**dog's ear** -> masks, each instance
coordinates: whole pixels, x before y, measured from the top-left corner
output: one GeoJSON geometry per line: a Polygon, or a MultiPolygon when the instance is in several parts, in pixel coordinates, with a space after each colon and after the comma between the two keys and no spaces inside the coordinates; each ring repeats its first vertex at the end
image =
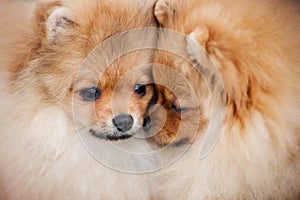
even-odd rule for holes
{"type": "Polygon", "coordinates": [[[60,34],[64,33],[68,27],[68,26],[72,26],[75,24],[71,19],[70,11],[66,8],[64,7],[57,7],[59,8],[55,8],[49,17],[46,23],[46,27],[47,35],[48,40],[53,40],[60,34]]]}
{"type": "MultiPolygon", "coordinates": [[[[208,28],[204,26],[202,27],[198,26],[197,28],[192,31],[189,35],[189,37],[193,39],[194,40],[205,49],[206,49],[207,43],[209,40],[209,32],[208,28]]],[[[191,45],[187,47],[189,51],[190,50],[193,51],[193,46],[191,45]]]]}
{"type": "Polygon", "coordinates": [[[35,12],[35,28],[39,35],[44,39],[51,42],[55,41],[57,37],[62,34],[66,33],[71,26],[75,26],[77,24],[72,20],[72,16],[70,10],[62,5],[61,1],[52,1],[48,2],[42,2],[38,3],[35,12]]]}
{"type": "MultiPolygon", "coordinates": [[[[211,59],[205,48],[201,45],[200,45],[198,40],[200,36],[199,35],[194,32],[190,33],[187,38],[186,36],[186,48],[188,59],[198,71],[202,76],[207,86],[210,91],[213,103],[217,105],[225,105],[226,103],[226,94],[224,82],[223,77],[219,68],[211,59]]],[[[196,29],[197,33],[201,33],[203,32],[199,32],[196,29]]]]}
{"type": "Polygon", "coordinates": [[[226,92],[224,84],[221,73],[218,68],[212,61],[206,51],[198,42],[199,36],[201,39],[204,33],[196,29],[196,32],[192,32],[186,39],[186,43],[187,45],[186,49],[188,56],[189,60],[198,71],[201,75],[205,83],[209,90],[210,94],[210,100],[212,108],[211,121],[209,126],[201,149],[200,156],[201,159],[205,157],[213,148],[217,142],[219,138],[222,131],[223,121],[225,120],[226,112],[225,105],[226,107],[226,92]]]}
{"type": "Polygon", "coordinates": [[[160,26],[165,27],[169,24],[174,12],[173,9],[170,5],[168,1],[169,0],[158,0],[155,5],[154,10],[154,14],[156,19],[160,26]]]}

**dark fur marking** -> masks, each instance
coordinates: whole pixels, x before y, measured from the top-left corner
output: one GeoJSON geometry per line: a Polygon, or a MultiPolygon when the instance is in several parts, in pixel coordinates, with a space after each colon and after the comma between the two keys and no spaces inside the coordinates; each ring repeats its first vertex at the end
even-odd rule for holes
{"type": "Polygon", "coordinates": [[[214,86],[216,83],[216,76],[217,75],[213,74],[210,80],[211,85],[214,86]]]}
{"type": "Polygon", "coordinates": [[[235,102],[233,100],[232,104],[233,112],[233,116],[238,116],[237,106],[235,102]]]}
{"type": "Polygon", "coordinates": [[[171,145],[175,147],[179,147],[183,145],[188,143],[189,142],[189,138],[185,137],[187,138],[183,138],[179,140],[172,143],[171,145]]]}
{"type": "Polygon", "coordinates": [[[251,82],[249,79],[249,82],[247,86],[247,99],[246,106],[248,110],[252,105],[253,104],[252,101],[252,91],[251,82]]]}

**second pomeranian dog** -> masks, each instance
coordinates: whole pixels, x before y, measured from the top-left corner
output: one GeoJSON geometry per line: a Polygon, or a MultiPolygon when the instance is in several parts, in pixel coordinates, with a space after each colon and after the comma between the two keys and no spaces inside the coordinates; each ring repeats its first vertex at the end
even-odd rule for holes
{"type": "MultiPolygon", "coordinates": [[[[170,67],[183,77],[183,81],[178,80],[177,76],[168,76],[157,67],[152,68],[155,82],[160,83],[165,83],[167,87],[159,87],[161,94],[161,102],[167,113],[166,123],[163,130],[153,137],[160,144],[175,144],[182,139],[182,135],[177,136],[177,132],[181,127],[188,131],[190,127],[182,127],[186,124],[195,124],[199,129],[195,136],[189,137],[188,132],[184,136],[191,147],[182,158],[178,160],[175,164],[160,172],[163,184],[159,184],[158,188],[164,199],[296,199],[300,199],[300,104],[299,70],[300,60],[300,26],[299,3],[295,1],[237,1],[227,0],[223,1],[195,0],[182,1],[178,0],[159,0],[155,7],[155,14],[160,25],[165,28],[177,31],[195,40],[201,48],[185,39],[173,37],[170,31],[162,30],[160,38],[160,47],[168,50],[179,49],[177,57],[169,53],[158,51],[156,62],[170,67]],[[216,86],[211,66],[207,64],[207,58],[214,62],[220,73],[224,83],[225,90],[211,95],[214,98],[224,92],[226,97],[225,112],[226,117],[220,130],[222,135],[212,152],[202,160],[198,160],[204,134],[207,129],[205,122],[199,121],[199,126],[192,119],[209,120],[209,111],[211,107],[205,102],[208,90],[202,89],[203,82],[202,78],[208,79],[208,85],[216,86]],[[198,100],[198,107],[186,101],[196,102],[189,94],[194,91],[198,100]],[[190,83],[189,87],[182,85],[184,78],[190,83]],[[190,63],[180,57],[189,57],[190,63]],[[208,54],[209,58],[202,52],[201,47],[208,54]],[[196,69],[205,73],[198,74],[196,69]],[[189,138],[197,137],[195,141],[189,138]]],[[[170,151],[180,148],[187,148],[183,142],[179,142],[180,146],[168,145],[170,151]]]]}
{"type": "MultiPolygon", "coordinates": [[[[4,199],[145,199],[150,198],[149,186],[150,180],[143,175],[137,176],[119,172],[104,166],[93,158],[84,148],[78,135],[77,130],[97,141],[102,145],[110,144],[110,140],[115,144],[120,140],[130,137],[142,128],[144,119],[148,105],[153,95],[151,69],[147,64],[153,60],[153,51],[140,49],[134,52],[128,45],[139,47],[143,45],[150,47],[157,41],[155,33],[145,30],[137,31],[140,35],[131,32],[121,33],[133,29],[155,26],[152,2],[118,1],[75,0],[71,1],[45,1],[38,3],[30,25],[23,27],[26,31],[22,32],[12,48],[5,56],[10,58],[8,80],[1,79],[1,114],[0,143],[0,192],[4,199]],[[106,38],[114,35],[119,35],[110,40],[106,38]],[[101,48],[107,48],[103,53],[101,48]]],[[[133,160],[125,156],[115,154],[111,160],[121,163],[124,167],[128,166],[147,169],[154,164],[152,160],[142,158],[133,160]]],[[[142,149],[146,149],[150,146],[143,140],[133,140],[131,146],[142,149]]]]}

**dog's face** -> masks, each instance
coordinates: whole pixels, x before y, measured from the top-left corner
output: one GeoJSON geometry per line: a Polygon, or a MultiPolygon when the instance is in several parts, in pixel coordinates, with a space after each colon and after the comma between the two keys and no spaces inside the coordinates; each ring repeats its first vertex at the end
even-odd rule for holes
{"type": "MultiPolygon", "coordinates": [[[[170,143],[173,145],[179,145],[193,142],[196,137],[198,132],[206,126],[207,120],[204,116],[203,110],[204,102],[208,92],[203,81],[200,73],[193,67],[191,63],[184,59],[181,55],[186,55],[186,40],[181,35],[178,39],[174,34],[162,31],[160,37],[159,43],[158,44],[159,48],[166,49],[166,51],[157,50],[154,62],[162,66],[153,66],[153,76],[158,94],[158,99],[157,103],[162,106],[154,107],[151,113],[151,117],[153,130],[153,138],[159,145],[166,145],[170,143]],[[168,52],[167,51],[175,48],[179,56],[168,52]]],[[[177,13],[175,15],[168,1],[157,1],[155,7],[155,16],[160,25],[167,29],[181,30],[183,24],[176,24],[177,20],[177,13]]]]}
{"type": "Polygon", "coordinates": [[[149,52],[140,53],[142,51],[129,53],[119,58],[104,70],[99,73],[99,67],[97,63],[101,63],[101,61],[95,63],[95,60],[91,64],[87,59],[85,66],[78,77],[73,91],[73,110],[75,119],[80,127],[86,129],[91,134],[96,137],[104,139],[113,140],[125,139],[142,130],[144,119],[146,116],[148,107],[153,97],[153,83],[151,69],[151,65],[144,62],[149,60],[144,60],[149,52]],[[93,67],[94,63],[98,67],[93,67]]]}
{"type": "Polygon", "coordinates": [[[82,7],[82,1],[64,1],[51,1],[38,4],[33,21],[32,35],[24,43],[25,47],[19,54],[13,70],[16,75],[16,87],[22,90],[26,89],[25,96],[33,95],[44,103],[49,103],[59,105],[69,114],[70,118],[75,117],[75,121],[80,128],[84,128],[88,133],[100,138],[115,140],[128,138],[142,127],[147,108],[153,94],[151,66],[147,65],[153,58],[153,52],[149,50],[138,50],[143,44],[149,47],[156,42],[155,33],[145,30],[129,32],[133,29],[154,26],[154,18],[151,9],[151,5],[139,4],[134,1],[125,3],[108,1],[86,1],[82,7]],[[30,86],[25,89],[23,85],[30,86]]]}
{"type": "Polygon", "coordinates": [[[155,63],[159,63],[159,65],[154,65],[152,69],[154,81],[156,84],[158,95],[158,99],[157,104],[160,105],[151,110],[151,115],[153,130],[158,132],[153,132],[153,138],[159,145],[165,145],[170,143],[176,146],[193,142],[198,134],[199,130],[201,130],[207,125],[207,120],[203,112],[203,108],[205,104],[208,92],[200,74],[189,62],[180,57],[167,52],[161,51],[160,50],[156,52],[155,63]]]}
{"type": "MultiPolygon", "coordinates": [[[[158,84],[157,88],[160,94],[158,103],[164,107],[165,113],[165,123],[158,126],[164,127],[153,137],[159,144],[165,145],[170,143],[179,144],[193,142],[206,126],[211,118],[212,105],[217,106],[223,105],[224,101],[223,94],[223,84],[217,70],[204,49],[200,48],[200,44],[203,47],[201,38],[207,39],[205,33],[201,33],[197,28],[198,22],[195,13],[201,2],[195,1],[189,1],[185,3],[181,1],[173,1],[161,0],[156,2],[154,14],[161,27],[166,28],[161,30],[159,39],[158,47],[167,51],[157,51],[154,62],[163,65],[177,72],[177,75],[165,71],[158,67],[153,67],[153,75],[155,83],[159,83],[163,82],[163,85],[158,84]],[[168,51],[177,54],[168,53],[168,51]],[[178,76],[182,77],[181,81],[178,76]],[[192,42],[191,38],[195,39],[192,42]],[[169,31],[171,29],[176,31],[169,31]]],[[[151,114],[155,116],[153,121],[163,115],[162,111],[156,111],[151,114]],[[160,114],[155,114],[155,112],[161,112],[160,114]]],[[[152,124],[159,124],[158,122],[152,124]]]]}

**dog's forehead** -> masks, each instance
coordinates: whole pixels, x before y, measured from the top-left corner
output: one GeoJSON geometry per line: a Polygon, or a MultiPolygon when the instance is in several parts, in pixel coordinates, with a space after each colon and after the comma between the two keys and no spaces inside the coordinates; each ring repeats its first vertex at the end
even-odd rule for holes
{"type": "Polygon", "coordinates": [[[84,5],[81,0],[74,0],[78,2],[69,1],[65,1],[65,5],[70,8],[76,22],[81,25],[81,29],[78,30],[84,32],[90,39],[90,43],[98,43],[104,40],[112,35],[128,30],[136,28],[140,28],[154,26],[156,25],[153,22],[154,16],[150,15],[149,9],[151,9],[151,1],[144,1],[144,3],[139,3],[133,0],[123,1],[101,0],[102,1],[96,0],[84,1],[84,5]]]}
{"type": "Polygon", "coordinates": [[[107,68],[101,76],[99,80],[99,85],[102,87],[120,88],[132,87],[136,84],[140,83],[144,84],[148,84],[153,82],[151,72],[151,64],[143,64],[139,65],[136,63],[130,63],[126,62],[124,63],[119,63],[110,67],[107,68]]]}

